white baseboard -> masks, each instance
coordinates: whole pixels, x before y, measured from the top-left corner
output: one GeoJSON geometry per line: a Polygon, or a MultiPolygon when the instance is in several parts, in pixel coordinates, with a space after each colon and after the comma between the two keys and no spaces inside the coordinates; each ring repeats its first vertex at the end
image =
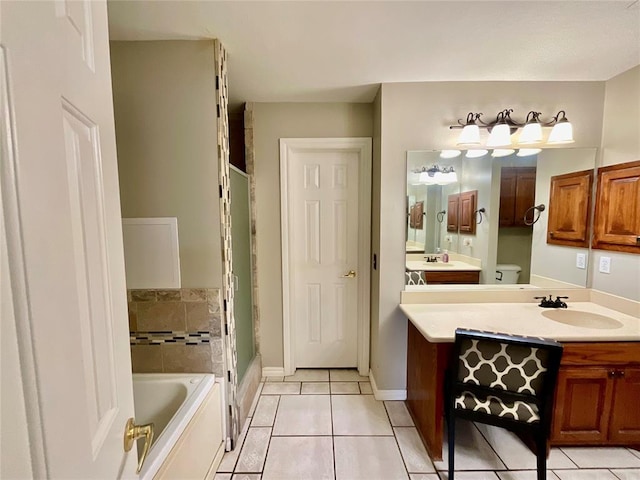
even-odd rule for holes
{"type": "Polygon", "coordinates": [[[404,401],[407,397],[407,393],[406,389],[398,390],[379,390],[375,381],[375,379],[372,371],[370,369],[369,377],[373,393],[376,400],[384,401],[385,400],[397,400],[404,401]]]}
{"type": "Polygon", "coordinates": [[[284,367],[263,367],[262,370],[262,375],[263,377],[274,376],[283,376],[285,375],[284,371],[284,367]]]}

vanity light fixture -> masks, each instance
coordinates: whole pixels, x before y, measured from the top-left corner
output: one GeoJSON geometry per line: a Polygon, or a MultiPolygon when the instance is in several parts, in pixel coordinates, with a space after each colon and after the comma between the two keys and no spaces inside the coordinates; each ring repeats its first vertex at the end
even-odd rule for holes
{"type": "Polygon", "coordinates": [[[496,119],[488,123],[479,118],[484,114],[469,112],[464,123],[460,118],[457,125],[450,125],[450,129],[463,129],[457,140],[457,145],[481,145],[479,129],[483,128],[488,130],[490,134],[485,146],[492,147],[507,147],[512,145],[511,135],[522,129],[517,141],[518,144],[526,145],[542,143],[542,127],[553,127],[547,141],[550,144],[573,143],[573,130],[564,110],[560,110],[549,122],[540,121],[541,112],[531,111],[527,114],[525,122],[519,122],[510,117],[514,109],[504,109],[496,115],[496,119]]]}
{"type": "Polygon", "coordinates": [[[516,156],[521,157],[525,157],[533,155],[540,153],[542,149],[538,148],[527,148],[523,149],[520,149],[516,155],[516,156]]]}
{"type": "Polygon", "coordinates": [[[424,167],[414,171],[414,173],[419,173],[419,183],[429,185],[445,185],[458,182],[456,171],[455,173],[453,166],[444,166],[434,165],[428,168],[424,167]]]}
{"type": "Polygon", "coordinates": [[[489,150],[483,149],[471,149],[467,151],[465,156],[468,158],[478,158],[483,156],[487,154],[489,150]]]}
{"type": "Polygon", "coordinates": [[[515,151],[514,149],[494,149],[492,152],[492,157],[503,157],[511,155],[516,152],[515,151]]]}
{"type": "Polygon", "coordinates": [[[461,154],[461,150],[454,149],[450,149],[448,150],[442,150],[439,157],[447,159],[457,157],[461,154]]]}

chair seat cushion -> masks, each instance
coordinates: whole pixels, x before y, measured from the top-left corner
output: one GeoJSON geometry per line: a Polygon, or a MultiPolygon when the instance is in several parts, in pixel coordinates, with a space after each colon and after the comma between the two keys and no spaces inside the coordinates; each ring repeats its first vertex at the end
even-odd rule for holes
{"type": "Polygon", "coordinates": [[[540,420],[538,407],[535,404],[518,400],[514,401],[502,399],[492,395],[481,396],[468,391],[463,391],[460,395],[456,397],[455,404],[456,410],[468,410],[476,412],[480,412],[529,424],[538,423],[540,420]]]}

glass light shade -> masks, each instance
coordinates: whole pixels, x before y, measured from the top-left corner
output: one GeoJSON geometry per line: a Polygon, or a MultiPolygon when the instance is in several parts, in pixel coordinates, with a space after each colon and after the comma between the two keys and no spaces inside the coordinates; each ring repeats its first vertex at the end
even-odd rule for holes
{"type": "Polygon", "coordinates": [[[541,148],[533,148],[529,149],[520,149],[516,155],[519,157],[524,157],[534,155],[541,152],[541,148]]]}
{"type": "Polygon", "coordinates": [[[458,150],[442,150],[440,154],[441,159],[442,158],[454,158],[460,155],[462,151],[458,150]]]}
{"type": "Polygon", "coordinates": [[[492,157],[504,157],[510,155],[511,155],[516,152],[515,151],[514,149],[494,149],[492,152],[492,157]]]}
{"type": "Polygon", "coordinates": [[[526,124],[523,129],[519,136],[518,143],[523,144],[529,144],[538,143],[542,141],[542,128],[540,122],[532,122],[526,124]]]}
{"type": "Polygon", "coordinates": [[[420,173],[419,178],[419,183],[422,184],[434,184],[436,183],[435,178],[435,176],[430,176],[428,172],[424,171],[420,173]]]}
{"type": "Polygon", "coordinates": [[[487,154],[489,152],[485,149],[472,149],[467,151],[465,156],[468,158],[478,158],[483,156],[487,154]]]}
{"type": "Polygon", "coordinates": [[[457,174],[455,171],[453,171],[446,174],[445,175],[447,178],[447,183],[455,183],[458,181],[457,174]]]}
{"type": "Polygon", "coordinates": [[[459,145],[463,144],[472,145],[480,144],[480,136],[479,127],[476,125],[466,125],[463,129],[461,133],[458,138],[457,144],[459,145]]]}
{"type": "Polygon", "coordinates": [[[510,126],[507,124],[498,124],[493,127],[489,137],[486,144],[489,147],[494,147],[507,146],[511,145],[511,137],[510,126]]]}
{"type": "Polygon", "coordinates": [[[573,132],[571,123],[567,121],[561,121],[555,124],[548,138],[547,143],[557,144],[562,143],[574,143],[573,132]]]}

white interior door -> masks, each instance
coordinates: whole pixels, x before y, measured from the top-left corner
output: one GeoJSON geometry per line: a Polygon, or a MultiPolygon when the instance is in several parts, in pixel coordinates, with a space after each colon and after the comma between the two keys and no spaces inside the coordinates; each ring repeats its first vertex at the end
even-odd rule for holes
{"type": "Polygon", "coordinates": [[[357,367],[359,359],[359,321],[361,310],[360,294],[363,280],[368,291],[368,261],[362,262],[359,255],[363,233],[360,228],[361,176],[363,153],[360,149],[341,146],[317,145],[311,148],[292,148],[288,150],[286,170],[286,234],[288,242],[287,269],[289,309],[288,315],[292,331],[294,367],[357,367]]]}
{"type": "Polygon", "coordinates": [[[24,348],[20,355],[34,359],[33,379],[23,368],[23,382],[37,386],[36,408],[27,399],[28,419],[40,418],[39,438],[30,438],[43,444],[43,464],[34,470],[45,470],[47,478],[135,478],[136,452],[123,453],[123,436],[126,420],[133,415],[133,403],[124,268],[110,70],[106,3],[86,0],[59,0],[46,2],[2,2],[0,41],[6,54],[9,100],[1,106],[9,124],[2,141],[13,146],[2,159],[3,185],[2,193],[14,195],[1,205],[15,204],[19,216],[10,218],[6,229],[20,232],[8,246],[11,282],[19,283],[23,272],[28,310],[16,315],[16,323],[28,322],[30,328],[18,324],[17,341],[24,348]],[[30,343],[20,340],[29,331],[30,343]],[[8,116],[9,102],[15,114],[8,116]],[[32,351],[23,351],[31,343],[32,351]]]}

